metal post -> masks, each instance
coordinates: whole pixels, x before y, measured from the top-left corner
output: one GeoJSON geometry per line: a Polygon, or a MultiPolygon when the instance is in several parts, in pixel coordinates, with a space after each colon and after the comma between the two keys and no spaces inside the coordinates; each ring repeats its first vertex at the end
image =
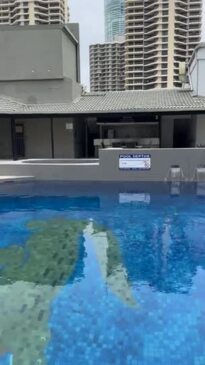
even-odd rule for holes
{"type": "Polygon", "coordinates": [[[17,160],[16,144],[15,133],[15,120],[12,116],[11,118],[11,136],[12,148],[12,152],[13,160],[17,160]]]}
{"type": "Polygon", "coordinates": [[[161,137],[162,133],[161,132],[161,116],[162,115],[158,116],[158,127],[159,141],[159,147],[160,149],[162,144],[161,137]]]}
{"type": "Polygon", "coordinates": [[[103,139],[103,127],[101,123],[100,126],[100,139],[103,139]]]}
{"type": "Polygon", "coordinates": [[[84,157],[88,158],[88,128],[87,121],[85,118],[85,154],[86,156],[84,157]]]}
{"type": "Polygon", "coordinates": [[[50,122],[50,126],[51,142],[51,156],[53,160],[55,158],[54,145],[54,136],[53,121],[53,117],[51,117],[50,122]]]}

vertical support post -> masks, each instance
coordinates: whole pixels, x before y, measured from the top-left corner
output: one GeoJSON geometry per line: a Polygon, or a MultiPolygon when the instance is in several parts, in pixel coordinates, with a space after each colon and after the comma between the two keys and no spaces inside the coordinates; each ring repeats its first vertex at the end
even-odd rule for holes
{"type": "Polygon", "coordinates": [[[158,115],[158,127],[159,141],[159,148],[161,148],[161,115],[158,115]]]}
{"type": "Polygon", "coordinates": [[[85,154],[86,156],[84,157],[88,158],[88,130],[87,119],[85,119],[85,154]]]}
{"type": "Polygon", "coordinates": [[[55,158],[54,143],[54,136],[53,121],[53,117],[51,117],[50,122],[50,127],[51,143],[51,158],[53,159],[55,158]]]}
{"type": "Polygon", "coordinates": [[[100,125],[100,139],[104,138],[103,137],[103,127],[101,123],[100,125]]]}
{"type": "Polygon", "coordinates": [[[16,140],[15,135],[16,137],[15,128],[15,121],[14,117],[11,117],[11,134],[12,150],[12,154],[13,160],[17,160],[16,142],[16,140]]]}

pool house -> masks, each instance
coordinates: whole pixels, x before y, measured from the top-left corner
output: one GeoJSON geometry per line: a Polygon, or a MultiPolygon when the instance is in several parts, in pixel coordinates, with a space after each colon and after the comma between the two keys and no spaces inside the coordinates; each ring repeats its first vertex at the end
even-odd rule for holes
{"type": "Polygon", "coordinates": [[[205,148],[205,97],[193,97],[191,90],[155,90],[153,91],[123,92],[114,92],[103,94],[85,94],[68,103],[36,104],[26,104],[11,98],[0,97],[0,159],[61,159],[84,158],[99,158],[99,149],[106,148],[146,149],[179,148],[205,148]]]}

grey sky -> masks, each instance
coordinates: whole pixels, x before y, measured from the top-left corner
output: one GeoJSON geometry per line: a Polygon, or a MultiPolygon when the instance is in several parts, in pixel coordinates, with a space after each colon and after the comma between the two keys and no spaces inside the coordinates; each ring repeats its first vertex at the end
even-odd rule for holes
{"type": "MultiPolygon", "coordinates": [[[[83,84],[89,87],[89,45],[95,43],[104,41],[104,0],[68,0],[70,9],[70,22],[78,22],[80,25],[81,56],[81,80],[83,84]]],[[[204,0],[203,33],[203,39],[205,42],[205,0],[204,0]]]]}

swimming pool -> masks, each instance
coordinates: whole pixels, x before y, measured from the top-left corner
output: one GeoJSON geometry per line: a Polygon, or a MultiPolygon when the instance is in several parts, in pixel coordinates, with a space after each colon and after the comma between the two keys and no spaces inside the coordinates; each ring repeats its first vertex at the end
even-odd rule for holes
{"type": "Polygon", "coordinates": [[[161,184],[89,184],[37,183],[7,184],[0,186],[0,364],[27,365],[41,364],[48,365],[205,365],[205,293],[204,289],[205,277],[205,201],[201,187],[198,191],[196,185],[185,185],[177,190],[176,186],[161,184]]]}

